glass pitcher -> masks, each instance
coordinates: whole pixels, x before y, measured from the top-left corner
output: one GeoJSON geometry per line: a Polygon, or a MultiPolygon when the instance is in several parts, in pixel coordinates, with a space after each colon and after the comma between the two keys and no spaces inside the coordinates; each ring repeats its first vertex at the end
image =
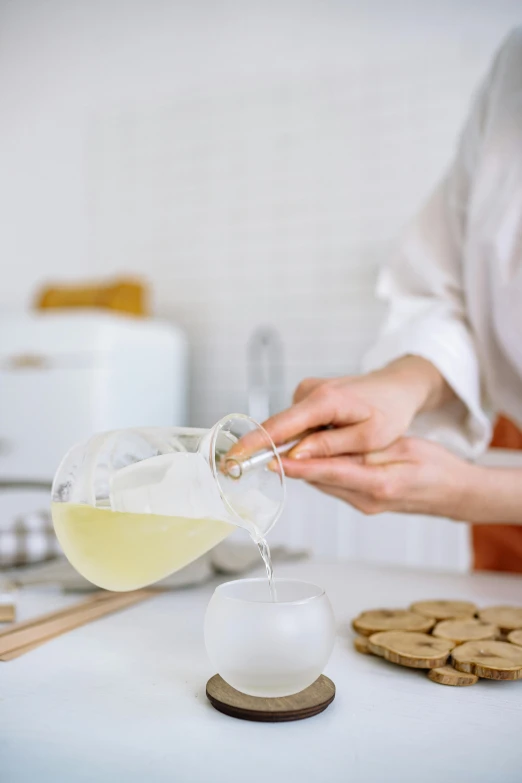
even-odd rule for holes
{"type": "Polygon", "coordinates": [[[52,488],[52,516],[57,537],[69,561],[88,580],[105,589],[116,591],[137,589],[164,578],[204,554],[238,527],[245,528],[256,542],[262,541],[280,516],[285,502],[284,474],[277,450],[267,432],[249,416],[234,414],[221,419],[211,430],[178,427],[128,429],[97,434],[85,443],[72,447],[59,466],[52,488]],[[254,470],[237,470],[238,460],[227,455],[238,453],[238,442],[246,436],[256,444],[256,452],[264,456],[254,470]]]}

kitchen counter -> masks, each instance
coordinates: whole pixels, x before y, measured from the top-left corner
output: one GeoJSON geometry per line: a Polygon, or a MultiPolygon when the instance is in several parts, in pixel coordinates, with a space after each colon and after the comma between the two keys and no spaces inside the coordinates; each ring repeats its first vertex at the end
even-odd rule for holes
{"type": "MultiPolygon", "coordinates": [[[[206,657],[203,640],[203,618],[214,584],[168,593],[64,635],[9,663],[0,663],[0,782],[5,783],[84,783],[164,783],[240,783],[354,782],[425,783],[446,780],[479,783],[514,783],[522,780],[522,682],[481,682],[469,688],[444,687],[430,682],[424,672],[405,669],[353,651],[349,620],[361,610],[381,606],[401,607],[421,598],[463,598],[484,605],[496,603],[522,603],[522,578],[496,575],[454,575],[361,566],[348,563],[301,563],[278,567],[278,575],[310,580],[327,588],[338,622],[338,639],[326,672],[337,684],[337,698],[324,713],[302,722],[265,725],[233,719],[214,711],[205,697],[205,682],[214,673],[206,657]]],[[[52,588],[32,589],[18,594],[19,620],[80,600],[52,588]]]]}

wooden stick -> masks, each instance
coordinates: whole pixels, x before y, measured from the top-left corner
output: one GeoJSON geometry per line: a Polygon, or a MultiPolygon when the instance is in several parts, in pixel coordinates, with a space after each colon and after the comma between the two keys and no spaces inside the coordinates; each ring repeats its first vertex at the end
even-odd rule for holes
{"type": "MultiPolygon", "coordinates": [[[[85,601],[65,607],[64,609],[54,611],[26,621],[18,623],[17,626],[10,626],[6,631],[0,632],[0,636],[7,635],[14,628],[20,630],[24,628],[32,628],[39,624],[44,620],[60,617],[64,617],[76,613],[79,607],[84,607],[119,594],[111,591],[101,590],[90,595],[85,601]]],[[[47,637],[22,646],[0,655],[0,661],[6,662],[20,656],[60,635],[62,630],[47,637]]]]}
{"type": "Polygon", "coordinates": [[[157,589],[133,591],[126,593],[99,594],[77,605],[22,623],[17,624],[0,633],[0,660],[10,660],[18,655],[14,654],[18,650],[20,655],[53,638],[99,618],[147,599],[157,594],[157,589]]]}
{"type": "Polygon", "coordinates": [[[6,662],[14,659],[42,645],[51,640],[61,634],[56,634],[49,637],[18,648],[6,653],[0,656],[0,662],[6,662]]]}
{"type": "Polygon", "coordinates": [[[93,604],[94,603],[109,598],[116,594],[110,591],[105,591],[101,590],[91,595],[85,600],[80,603],[67,606],[62,609],[53,611],[10,626],[0,631],[0,638],[10,634],[14,630],[20,630],[24,628],[29,628],[39,624],[44,620],[56,618],[68,615],[77,611],[81,607],[93,604]]]}
{"type": "Polygon", "coordinates": [[[108,614],[146,599],[155,593],[151,591],[134,591],[130,593],[121,593],[102,595],[72,607],[11,627],[8,632],[0,633],[0,661],[5,654],[9,654],[23,647],[28,651],[41,643],[108,614]]]}

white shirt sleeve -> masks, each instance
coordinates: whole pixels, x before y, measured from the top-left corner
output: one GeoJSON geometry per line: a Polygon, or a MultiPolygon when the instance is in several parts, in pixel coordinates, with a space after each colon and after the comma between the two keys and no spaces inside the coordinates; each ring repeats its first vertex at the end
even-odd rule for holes
{"type": "Polygon", "coordinates": [[[463,289],[462,250],[466,232],[467,206],[487,111],[488,98],[495,73],[495,63],[476,97],[460,140],[455,159],[448,173],[406,234],[398,253],[382,271],[377,285],[377,295],[389,303],[389,313],[379,340],[365,358],[364,365],[365,370],[376,369],[404,355],[418,355],[430,361],[439,370],[459,398],[434,412],[419,414],[412,428],[412,433],[435,440],[468,457],[478,456],[488,446],[491,436],[491,422],[481,391],[481,373],[473,336],[468,324],[463,289]]]}

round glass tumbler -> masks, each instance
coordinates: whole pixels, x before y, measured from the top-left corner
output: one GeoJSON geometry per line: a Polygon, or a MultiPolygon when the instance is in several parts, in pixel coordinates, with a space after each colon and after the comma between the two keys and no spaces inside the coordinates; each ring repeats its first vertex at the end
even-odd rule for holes
{"type": "Polygon", "coordinates": [[[278,601],[271,601],[266,578],[231,581],[221,585],[215,591],[208,606],[205,621],[205,642],[208,655],[215,669],[227,683],[240,692],[257,697],[283,697],[300,692],[313,683],[321,674],[331,654],[335,638],[335,621],[332,609],[324,590],[312,584],[292,579],[276,579],[278,601]]]}

